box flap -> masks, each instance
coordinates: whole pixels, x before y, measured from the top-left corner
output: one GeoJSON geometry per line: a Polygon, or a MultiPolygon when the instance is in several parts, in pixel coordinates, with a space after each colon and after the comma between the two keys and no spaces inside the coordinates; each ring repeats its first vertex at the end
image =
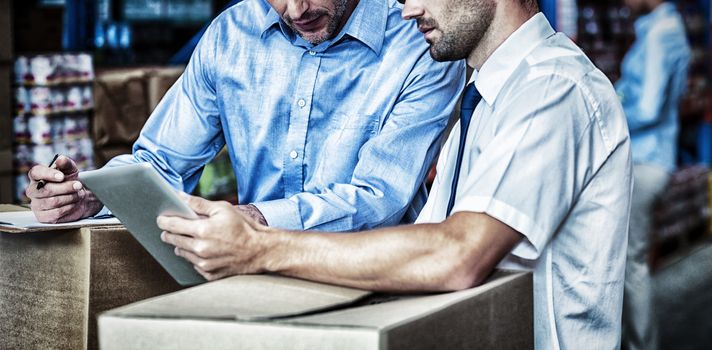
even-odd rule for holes
{"type": "Polygon", "coordinates": [[[238,320],[249,321],[258,321],[312,313],[317,311],[331,309],[352,303],[372,293],[367,291],[329,285],[273,275],[247,275],[245,276],[236,276],[190,288],[185,290],[139,302],[107,312],[113,316],[147,317],[238,320]]]}
{"type": "Polygon", "coordinates": [[[423,315],[435,312],[477,295],[485,294],[517,279],[530,279],[530,272],[519,272],[503,270],[497,270],[486,282],[477,287],[455,292],[424,295],[406,295],[396,300],[373,305],[336,310],[328,312],[291,318],[279,322],[286,323],[308,325],[350,327],[362,327],[382,329],[391,328],[423,315]]]}

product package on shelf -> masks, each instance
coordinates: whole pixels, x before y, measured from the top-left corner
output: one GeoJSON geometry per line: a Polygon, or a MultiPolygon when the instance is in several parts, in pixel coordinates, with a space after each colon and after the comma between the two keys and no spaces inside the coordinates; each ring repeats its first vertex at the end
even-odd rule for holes
{"type": "Polygon", "coordinates": [[[92,59],[89,54],[82,53],[78,54],[63,54],[39,55],[31,57],[21,56],[16,59],[15,64],[15,81],[18,85],[33,86],[48,86],[62,84],[87,83],[93,81],[94,77],[94,73],[92,59]]]}
{"type": "Polygon", "coordinates": [[[93,169],[93,146],[89,133],[90,118],[94,107],[92,83],[94,78],[91,55],[82,53],[77,54],[59,54],[17,57],[14,64],[14,100],[13,134],[14,138],[15,197],[16,202],[27,202],[24,191],[28,183],[27,173],[31,167],[37,164],[48,164],[57,153],[73,159],[80,170],[93,169]]]}
{"type": "Polygon", "coordinates": [[[579,24],[577,42],[596,65],[602,71],[614,82],[619,78],[622,59],[634,39],[633,20],[633,13],[621,2],[579,1],[579,24]]]}

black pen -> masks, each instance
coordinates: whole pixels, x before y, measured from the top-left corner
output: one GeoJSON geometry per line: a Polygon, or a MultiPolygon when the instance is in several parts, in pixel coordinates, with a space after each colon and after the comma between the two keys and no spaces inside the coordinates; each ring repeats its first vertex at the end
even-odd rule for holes
{"type": "MultiPolygon", "coordinates": [[[[42,189],[45,185],[45,181],[43,180],[39,180],[36,188],[38,190],[42,189]]],[[[60,154],[55,154],[52,160],[48,166],[50,169],[58,157],[59,155],[60,154]]]]}

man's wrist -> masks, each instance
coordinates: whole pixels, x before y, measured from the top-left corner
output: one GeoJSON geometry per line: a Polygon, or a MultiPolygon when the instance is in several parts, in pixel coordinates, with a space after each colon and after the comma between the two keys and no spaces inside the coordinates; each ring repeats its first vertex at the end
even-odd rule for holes
{"type": "Polygon", "coordinates": [[[246,205],[238,205],[237,208],[241,213],[251,218],[260,224],[265,226],[269,226],[266,220],[258,208],[252,204],[248,204],[246,205]]]}
{"type": "Polygon", "coordinates": [[[289,255],[294,252],[289,252],[288,248],[290,233],[284,230],[264,227],[264,230],[257,230],[259,235],[256,239],[260,240],[261,249],[261,253],[257,259],[257,263],[264,272],[271,273],[279,273],[286,270],[292,258],[289,255]]]}

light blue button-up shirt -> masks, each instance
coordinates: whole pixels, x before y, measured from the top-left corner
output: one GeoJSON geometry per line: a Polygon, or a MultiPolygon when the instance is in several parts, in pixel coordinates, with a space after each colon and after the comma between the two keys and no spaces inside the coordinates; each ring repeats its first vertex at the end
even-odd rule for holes
{"type": "Polygon", "coordinates": [[[678,104],[685,90],[690,53],[682,19],[672,3],[666,2],[658,6],[650,13],[637,19],[635,23],[636,40],[623,61],[621,78],[615,85],[622,102],[630,130],[634,162],[656,164],[670,171],[674,169],[676,164],[678,124],[678,104]]]}
{"type": "Polygon", "coordinates": [[[173,187],[187,191],[194,189],[205,164],[226,144],[236,175],[240,203],[254,203],[270,225],[284,228],[348,231],[400,223],[401,219],[414,220],[425,201],[424,176],[439,148],[440,139],[464,82],[464,62],[440,63],[433,61],[415,22],[401,19],[401,10],[394,0],[361,0],[341,32],[334,38],[315,46],[294,34],[265,0],[246,0],[228,9],[214,20],[199,43],[185,71],[151,115],[133,148],[133,154],[115,157],[107,166],[149,161],[173,187]]]}

